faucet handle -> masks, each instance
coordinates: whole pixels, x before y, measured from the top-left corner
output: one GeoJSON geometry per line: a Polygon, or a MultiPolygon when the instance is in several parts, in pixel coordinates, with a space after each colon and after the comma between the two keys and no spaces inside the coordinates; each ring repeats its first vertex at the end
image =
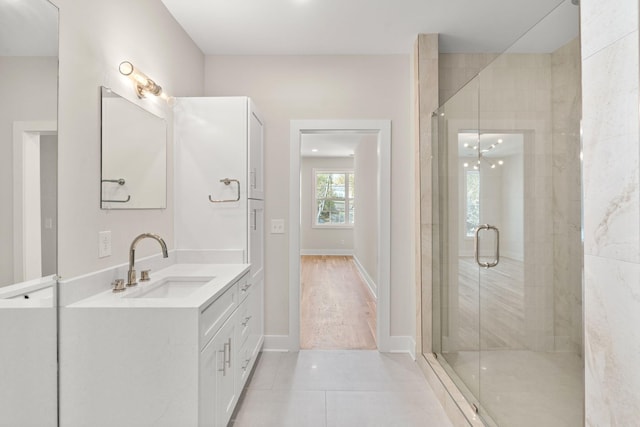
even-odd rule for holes
{"type": "Polygon", "coordinates": [[[125,289],[124,279],[116,279],[113,283],[114,286],[113,291],[114,293],[118,293],[124,291],[125,289]]]}
{"type": "Polygon", "coordinates": [[[151,270],[149,269],[145,270],[142,270],[141,272],[141,276],[140,281],[149,281],[150,279],[150,274],[149,274],[151,270]]]}

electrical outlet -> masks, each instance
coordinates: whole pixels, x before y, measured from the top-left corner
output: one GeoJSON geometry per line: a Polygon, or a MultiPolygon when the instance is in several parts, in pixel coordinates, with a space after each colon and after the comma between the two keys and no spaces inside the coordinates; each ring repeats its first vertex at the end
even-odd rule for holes
{"type": "Polygon", "coordinates": [[[271,234],[284,234],[285,230],[284,219],[272,219],[271,222],[271,234]]]}
{"type": "Polygon", "coordinates": [[[103,231],[99,233],[99,258],[103,258],[106,257],[111,256],[111,231],[103,231]]]}

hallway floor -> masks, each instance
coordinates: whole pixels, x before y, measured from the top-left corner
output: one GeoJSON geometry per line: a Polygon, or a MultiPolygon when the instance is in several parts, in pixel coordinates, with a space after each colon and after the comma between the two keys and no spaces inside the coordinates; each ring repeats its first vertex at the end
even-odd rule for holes
{"type": "Polygon", "coordinates": [[[307,255],[301,257],[301,265],[300,348],[305,349],[315,349],[332,350],[347,349],[377,349],[375,338],[376,330],[376,302],[363,279],[352,257],[346,256],[307,255]]]}
{"type": "Polygon", "coordinates": [[[231,425],[235,427],[279,427],[292,426],[299,427],[330,426],[361,427],[378,426],[429,427],[452,426],[444,411],[416,363],[407,354],[382,354],[376,351],[354,350],[327,351],[322,350],[302,350],[297,353],[262,353],[255,370],[232,418],[231,425]]]}

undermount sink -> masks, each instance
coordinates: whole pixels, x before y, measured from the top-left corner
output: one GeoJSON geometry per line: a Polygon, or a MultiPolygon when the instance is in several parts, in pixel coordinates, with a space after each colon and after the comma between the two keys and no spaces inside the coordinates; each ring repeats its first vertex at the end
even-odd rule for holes
{"type": "Polygon", "coordinates": [[[182,298],[188,296],[195,291],[215,278],[215,276],[199,277],[184,276],[186,277],[166,277],[154,283],[146,285],[147,287],[143,284],[141,288],[122,296],[125,298],[182,298]]]}

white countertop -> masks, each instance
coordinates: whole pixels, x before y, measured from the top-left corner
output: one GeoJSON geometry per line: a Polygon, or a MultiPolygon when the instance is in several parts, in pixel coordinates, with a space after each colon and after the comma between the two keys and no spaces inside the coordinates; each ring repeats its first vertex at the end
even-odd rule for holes
{"type": "Polygon", "coordinates": [[[69,305],[68,308],[197,308],[214,300],[228,288],[238,279],[249,270],[250,264],[175,264],[161,270],[150,272],[151,280],[144,282],[139,281],[137,286],[128,288],[123,292],[115,293],[110,290],[99,293],[69,305]],[[187,296],[171,298],[157,298],[131,297],[136,293],[142,293],[147,289],[152,288],[164,279],[172,277],[214,277],[210,281],[195,290],[187,296]]]}

